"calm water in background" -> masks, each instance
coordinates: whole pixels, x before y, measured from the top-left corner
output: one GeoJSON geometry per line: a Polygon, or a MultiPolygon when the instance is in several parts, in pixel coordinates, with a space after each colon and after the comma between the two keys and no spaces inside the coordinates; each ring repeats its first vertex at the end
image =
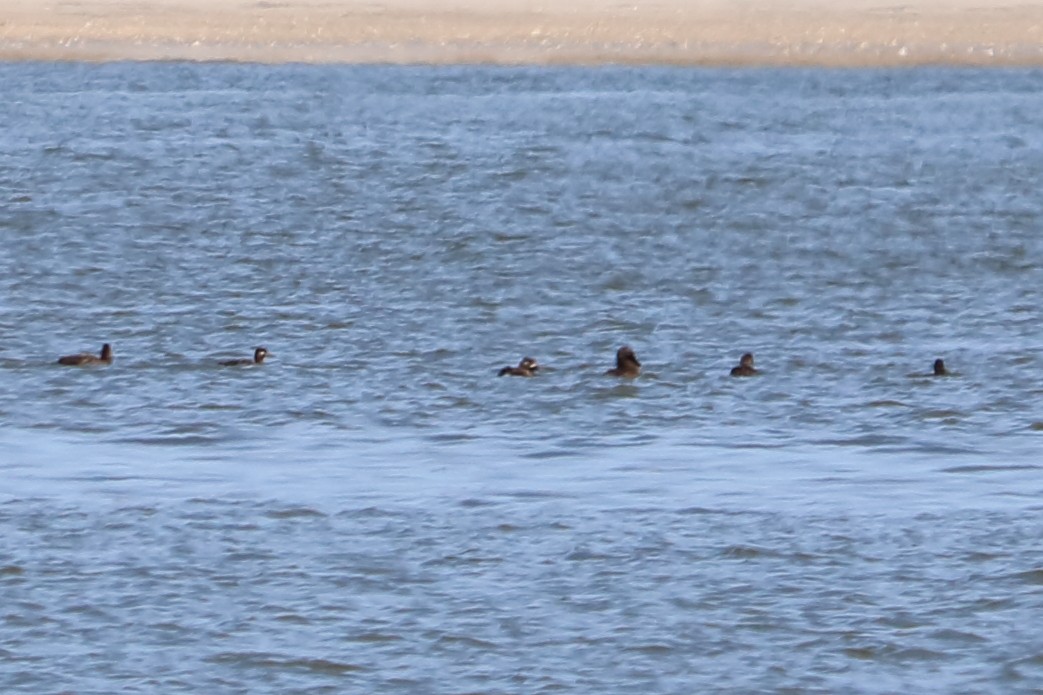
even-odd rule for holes
{"type": "Polygon", "coordinates": [[[0,688],[6,692],[305,692],[512,693],[563,692],[1038,692],[1043,686],[1043,466],[1043,196],[1043,73],[1023,71],[726,71],[651,69],[334,68],[156,64],[104,65],[0,65],[0,688]],[[646,367],[641,379],[623,384],[602,376],[620,344],[632,344],[646,367]],[[108,340],[117,354],[109,369],[58,368],[57,355],[97,349],[108,340]],[[530,353],[547,367],[537,379],[497,379],[495,370],[530,353]],[[262,368],[217,368],[262,343],[275,354],[262,368]],[[755,352],[762,376],[731,380],[727,371],[745,350],[755,352]],[[942,380],[925,376],[940,355],[955,374],[942,380]]]}

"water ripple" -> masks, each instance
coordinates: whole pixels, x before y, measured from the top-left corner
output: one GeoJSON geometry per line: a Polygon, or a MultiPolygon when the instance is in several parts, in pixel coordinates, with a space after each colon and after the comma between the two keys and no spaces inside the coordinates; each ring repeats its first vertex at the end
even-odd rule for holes
{"type": "Polygon", "coordinates": [[[1039,483],[1043,237],[1039,236],[1042,108],[1038,71],[872,71],[325,67],[206,64],[24,65],[0,65],[0,235],[0,422],[0,579],[3,691],[390,692],[1034,692],[1040,680],[1040,629],[1031,619],[1041,581],[1039,483]],[[603,376],[620,344],[635,348],[645,372],[626,383],[603,376]],[[114,344],[115,364],[99,369],[61,369],[58,355],[99,349],[114,344]],[[228,370],[218,364],[261,345],[274,353],[261,367],[228,370]],[[495,375],[528,354],[545,367],[531,380],[495,375]],[[728,376],[744,351],[756,354],[757,378],[728,376]],[[934,358],[945,357],[951,376],[930,376],[934,358]]]}

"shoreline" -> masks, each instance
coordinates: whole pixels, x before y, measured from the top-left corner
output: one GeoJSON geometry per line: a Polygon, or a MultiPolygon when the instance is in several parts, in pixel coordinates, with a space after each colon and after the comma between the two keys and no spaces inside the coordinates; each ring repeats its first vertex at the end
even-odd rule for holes
{"type": "Polygon", "coordinates": [[[1043,5],[984,6],[967,0],[913,0],[907,5],[888,5],[882,0],[851,0],[851,5],[839,10],[821,0],[795,0],[791,3],[757,0],[729,3],[725,0],[661,0],[637,6],[604,0],[578,0],[567,9],[531,9],[517,0],[454,0],[397,0],[333,3],[316,0],[255,1],[239,0],[157,0],[151,3],[109,0],[0,0],[0,61],[112,62],[117,61],[222,61],[255,63],[380,64],[601,65],[607,64],[745,67],[1043,66],[1043,5]]]}

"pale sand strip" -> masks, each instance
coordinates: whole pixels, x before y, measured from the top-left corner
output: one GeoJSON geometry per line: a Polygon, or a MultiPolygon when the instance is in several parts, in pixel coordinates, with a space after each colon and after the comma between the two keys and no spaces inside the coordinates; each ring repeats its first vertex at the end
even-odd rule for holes
{"type": "Polygon", "coordinates": [[[327,63],[462,63],[573,64],[624,63],[734,65],[1043,65],[1043,3],[987,6],[980,0],[910,0],[904,4],[875,0],[554,0],[371,0],[0,0],[0,60],[218,60],[327,63]]]}

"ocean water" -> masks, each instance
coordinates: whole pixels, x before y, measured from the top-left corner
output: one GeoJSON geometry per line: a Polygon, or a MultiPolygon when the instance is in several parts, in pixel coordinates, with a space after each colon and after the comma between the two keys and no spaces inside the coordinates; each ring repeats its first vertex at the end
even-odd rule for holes
{"type": "Polygon", "coordinates": [[[0,687],[3,692],[414,693],[1035,693],[1043,689],[1043,309],[1043,72],[1023,70],[844,70],[563,69],[24,63],[0,65],[0,687]],[[99,349],[107,341],[117,356],[108,368],[60,368],[58,355],[99,349]],[[632,382],[604,376],[620,344],[635,348],[645,372],[632,382]],[[531,380],[495,375],[527,354],[545,367],[531,380]],[[219,367],[260,344],[274,355],[260,367],[219,367]],[[754,352],[761,374],[741,380],[727,374],[743,352],[754,352]],[[944,357],[951,376],[929,377],[934,358],[944,357]]]}

